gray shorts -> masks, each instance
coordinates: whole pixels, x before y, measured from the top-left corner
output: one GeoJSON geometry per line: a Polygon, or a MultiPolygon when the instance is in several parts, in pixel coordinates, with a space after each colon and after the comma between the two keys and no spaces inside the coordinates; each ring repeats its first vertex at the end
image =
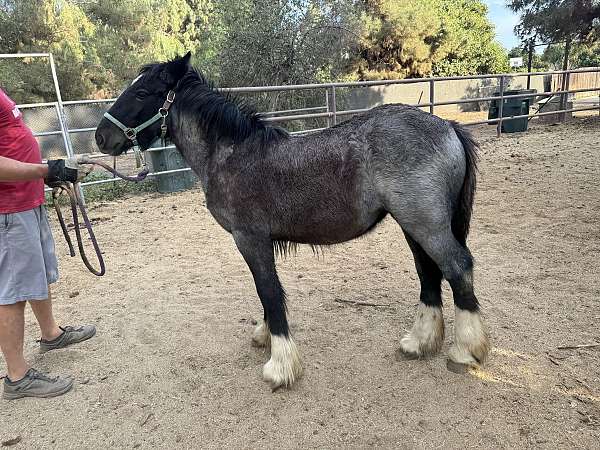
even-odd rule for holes
{"type": "Polygon", "coordinates": [[[48,298],[48,285],[58,280],[58,267],[54,242],[48,220],[45,206],[41,206],[24,212],[5,214],[0,214],[0,305],[7,305],[30,300],[44,300],[48,298]]]}

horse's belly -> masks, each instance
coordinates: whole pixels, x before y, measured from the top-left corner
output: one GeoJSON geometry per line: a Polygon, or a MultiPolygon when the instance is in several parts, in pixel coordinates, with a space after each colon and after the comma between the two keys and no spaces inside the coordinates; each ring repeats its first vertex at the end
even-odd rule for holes
{"type": "Polygon", "coordinates": [[[301,243],[320,245],[329,245],[348,241],[360,236],[371,229],[387,214],[383,210],[368,211],[358,211],[351,209],[336,209],[332,208],[317,214],[307,214],[292,220],[280,221],[276,226],[272,226],[273,238],[277,240],[286,240],[301,243]]]}

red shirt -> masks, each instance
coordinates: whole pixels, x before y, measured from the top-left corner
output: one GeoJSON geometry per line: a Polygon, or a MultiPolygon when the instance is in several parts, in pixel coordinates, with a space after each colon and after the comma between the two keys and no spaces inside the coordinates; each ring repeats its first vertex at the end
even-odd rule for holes
{"type": "MultiPolygon", "coordinates": [[[[41,163],[42,159],[38,143],[31,131],[24,123],[20,112],[13,101],[0,89],[0,156],[6,157],[23,162],[34,163],[41,163]]],[[[34,208],[44,203],[44,180],[9,182],[0,182],[0,213],[5,214],[26,211],[34,208]]]]}

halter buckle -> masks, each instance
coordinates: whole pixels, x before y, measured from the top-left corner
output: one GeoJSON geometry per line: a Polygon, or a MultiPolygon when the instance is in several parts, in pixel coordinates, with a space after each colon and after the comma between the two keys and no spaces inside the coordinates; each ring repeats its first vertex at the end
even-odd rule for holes
{"type": "Polygon", "coordinates": [[[125,136],[130,140],[135,140],[136,138],[137,133],[135,129],[131,128],[127,128],[124,132],[125,136]]]}

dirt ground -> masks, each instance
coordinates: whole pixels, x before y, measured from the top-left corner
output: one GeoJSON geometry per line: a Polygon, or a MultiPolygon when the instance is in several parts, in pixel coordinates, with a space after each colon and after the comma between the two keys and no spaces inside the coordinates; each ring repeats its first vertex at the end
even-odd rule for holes
{"type": "Polygon", "coordinates": [[[0,441],[21,437],[17,448],[381,448],[408,449],[449,448],[600,448],[600,347],[562,349],[558,347],[600,342],[600,294],[597,258],[600,247],[600,121],[590,118],[565,125],[532,128],[528,133],[493,138],[491,126],[476,130],[482,143],[480,180],[470,244],[476,259],[476,287],[493,341],[493,353],[482,371],[461,375],[447,371],[445,353],[452,338],[453,307],[449,292],[445,290],[448,337],[442,355],[412,362],[394,357],[402,333],[411,326],[418,297],[418,283],[410,253],[397,224],[388,219],[369,237],[328,249],[317,259],[307,247],[278,267],[288,293],[292,329],[304,359],[305,375],[295,387],[274,392],[261,380],[261,370],[269,355],[250,345],[252,322],[263,315],[251,278],[229,235],[220,228],[206,210],[200,190],[168,195],[151,194],[93,206],[90,214],[106,257],[109,274],[100,279],[89,274],[78,259],[69,259],[60,236],[56,233],[63,277],[54,289],[57,314],[62,324],[95,323],[99,335],[78,347],[37,355],[37,332],[31,312],[27,317],[27,355],[37,368],[76,376],[76,389],[61,399],[0,401],[0,441]],[[338,301],[375,303],[382,306],[360,306],[338,301]]]}

